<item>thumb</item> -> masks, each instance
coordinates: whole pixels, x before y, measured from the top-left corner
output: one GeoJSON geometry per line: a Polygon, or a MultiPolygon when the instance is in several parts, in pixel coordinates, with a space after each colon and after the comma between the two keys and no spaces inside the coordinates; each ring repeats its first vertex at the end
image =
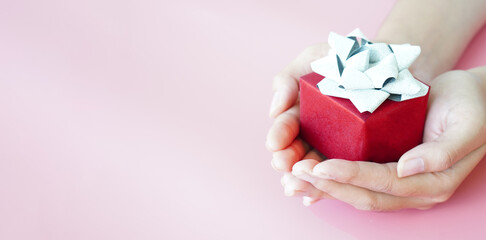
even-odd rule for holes
{"type": "Polygon", "coordinates": [[[310,63],[326,54],[328,50],[328,45],[325,43],[321,43],[309,47],[305,50],[295,59],[280,73],[274,78],[273,83],[274,94],[271,105],[269,116],[274,118],[294,105],[298,97],[299,87],[299,78],[303,75],[307,74],[311,72],[310,63]]]}
{"type": "Polygon", "coordinates": [[[455,163],[480,146],[482,141],[478,138],[484,138],[480,133],[481,127],[475,124],[456,124],[455,126],[451,126],[442,133],[438,138],[433,141],[424,143],[408,151],[399,159],[397,167],[397,173],[398,177],[404,177],[426,172],[437,172],[445,170],[449,168],[455,163]]]}

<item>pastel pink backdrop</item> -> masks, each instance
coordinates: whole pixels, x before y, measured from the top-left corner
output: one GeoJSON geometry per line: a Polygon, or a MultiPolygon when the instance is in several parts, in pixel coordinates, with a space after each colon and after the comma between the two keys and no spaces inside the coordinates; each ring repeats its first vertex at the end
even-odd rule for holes
{"type": "MultiPolygon", "coordinates": [[[[171,1],[114,1],[21,0],[0,2],[0,239],[356,239],[430,239],[449,238],[478,239],[484,236],[486,208],[486,163],[482,162],[450,201],[428,211],[409,210],[392,213],[361,212],[337,201],[323,201],[309,208],[302,207],[300,200],[284,197],[279,181],[280,176],[270,168],[271,154],[264,149],[265,134],[271,122],[267,117],[272,77],[306,46],[326,40],[330,30],[344,34],[358,26],[370,36],[374,35],[394,2],[385,0],[359,1],[333,1],[315,0],[293,1],[171,1]]],[[[483,29],[469,48],[459,67],[465,68],[486,64],[486,30],[483,29]]]]}

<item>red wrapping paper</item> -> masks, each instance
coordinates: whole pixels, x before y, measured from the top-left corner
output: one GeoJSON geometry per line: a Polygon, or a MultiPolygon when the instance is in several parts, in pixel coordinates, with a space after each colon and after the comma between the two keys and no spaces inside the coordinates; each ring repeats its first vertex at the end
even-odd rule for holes
{"type": "Polygon", "coordinates": [[[400,102],[387,100],[382,104],[372,114],[368,112],[360,113],[350,100],[324,95],[316,86],[324,77],[316,73],[311,73],[300,78],[300,136],[307,142],[327,157],[358,161],[371,161],[381,163],[397,161],[404,153],[422,142],[429,92],[425,96],[400,102]]]}

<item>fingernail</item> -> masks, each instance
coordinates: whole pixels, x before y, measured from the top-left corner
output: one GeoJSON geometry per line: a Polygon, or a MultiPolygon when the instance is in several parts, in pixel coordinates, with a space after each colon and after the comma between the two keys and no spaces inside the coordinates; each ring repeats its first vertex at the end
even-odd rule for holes
{"type": "Polygon", "coordinates": [[[280,157],[278,152],[277,152],[273,154],[272,163],[272,167],[277,171],[284,172],[288,172],[285,165],[285,160],[280,157]]]}
{"type": "Polygon", "coordinates": [[[424,172],[425,168],[424,164],[424,160],[421,158],[415,158],[407,160],[406,160],[397,171],[399,177],[403,177],[410,176],[415,174],[424,172]]]}
{"type": "Polygon", "coordinates": [[[295,193],[295,189],[291,188],[287,186],[286,185],[284,193],[286,197],[287,196],[293,196],[295,193]]]}
{"type": "Polygon", "coordinates": [[[286,185],[290,179],[290,175],[286,174],[284,174],[283,178],[282,176],[282,181],[281,181],[283,185],[286,185]]]}
{"type": "Polygon", "coordinates": [[[313,205],[314,200],[313,198],[306,196],[304,196],[303,199],[303,205],[306,206],[306,207],[311,205],[312,203],[313,205]]]}
{"type": "Polygon", "coordinates": [[[266,148],[270,151],[275,151],[275,147],[272,141],[270,141],[267,137],[265,144],[266,148]]]}
{"type": "Polygon", "coordinates": [[[277,109],[277,108],[280,104],[282,94],[281,91],[276,91],[274,95],[272,101],[269,114],[270,117],[273,117],[274,113],[277,109]]]}
{"type": "Polygon", "coordinates": [[[271,161],[271,165],[274,170],[278,170],[275,164],[273,158],[271,161]]]}

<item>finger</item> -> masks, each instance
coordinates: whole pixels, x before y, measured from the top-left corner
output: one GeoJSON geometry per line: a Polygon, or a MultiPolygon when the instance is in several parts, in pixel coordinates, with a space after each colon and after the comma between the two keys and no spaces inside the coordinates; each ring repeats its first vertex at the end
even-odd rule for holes
{"type": "Polygon", "coordinates": [[[298,97],[299,81],[300,76],[307,74],[311,72],[310,63],[319,58],[324,56],[327,52],[327,43],[322,43],[310,47],[305,50],[280,73],[274,78],[273,84],[274,94],[269,112],[270,117],[275,117],[289,108],[294,105],[298,97]]]}
{"type": "Polygon", "coordinates": [[[327,160],[314,166],[311,176],[302,177],[298,177],[312,183],[316,180],[311,178],[313,177],[325,180],[332,180],[341,183],[363,188],[375,192],[381,192],[385,194],[401,197],[411,197],[420,198],[427,202],[432,203],[428,207],[434,204],[447,201],[461,183],[480,161],[486,152],[486,145],[484,145],[460,160],[452,167],[442,172],[416,175],[412,177],[404,178],[399,178],[396,174],[396,163],[379,164],[368,162],[339,160],[335,159],[327,160]]]}
{"type": "Polygon", "coordinates": [[[291,76],[285,73],[281,73],[274,78],[274,86],[279,86],[274,88],[276,89],[272,99],[269,115],[272,118],[274,118],[292,106],[297,101],[299,89],[299,85],[298,80],[291,76]]]}
{"type": "Polygon", "coordinates": [[[316,165],[320,163],[319,159],[321,158],[314,152],[316,151],[311,151],[306,155],[306,159],[300,161],[294,164],[292,170],[292,174],[295,176],[299,176],[303,174],[304,173],[312,172],[312,170],[316,165]],[[313,157],[314,158],[309,158],[309,157],[313,157]]]}
{"type": "MultiPolygon", "coordinates": [[[[351,205],[360,210],[387,211],[396,210],[406,208],[414,208],[425,209],[429,208],[435,204],[434,199],[410,197],[402,197],[374,191],[350,184],[337,182],[339,174],[336,176],[335,181],[318,174],[319,172],[319,166],[329,161],[333,163],[333,160],[327,160],[320,163],[316,160],[312,159],[310,160],[303,160],[295,164],[292,174],[296,176],[300,179],[304,180],[310,183],[319,190],[328,194],[330,198],[338,199],[351,205]]],[[[332,169],[336,172],[347,172],[347,168],[341,169],[332,169]]],[[[340,160],[344,162],[354,163],[350,161],[340,160]]],[[[334,176],[331,174],[327,174],[324,176],[334,176]]],[[[308,200],[303,200],[305,205],[308,200]]]]}
{"type": "Polygon", "coordinates": [[[308,176],[304,173],[308,173],[313,171],[311,170],[318,164],[323,161],[324,161],[324,156],[319,152],[315,149],[311,149],[304,157],[304,160],[299,161],[294,164],[292,168],[292,175],[297,176],[303,180],[308,181],[310,181],[304,178],[304,177],[308,176]]]}
{"type": "Polygon", "coordinates": [[[425,199],[410,197],[407,198],[390,195],[383,193],[379,193],[352,185],[348,184],[339,183],[332,180],[327,180],[317,178],[311,183],[317,188],[335,198],[339,200],[347,203],[360,210],[377,211],[390,211],[408,208],[417,208],[421,209],[428,208],[434,204],[425,199]]]}
{"type": "Polygon", "coordinates": [[[302,200],[303,200],[302,202],[305,207],[306,205],[306,207],[311,205],[315,203],[321,199],[317,198],[314,198],[306,196],[304,196],[302,200]]]}
{"type": "Polygon", "coordinates": [[[275,170],[283,172],[289,172],[292,170],[292,166],[297,162],[301,160],[309,150],[309,146],[306,142],[301,139],[297,138],[286,148],[282,150],[273,153],[272,165],[275,170]]]}
{"type": "MultiPolygon", "coordinates": [[[[383,211],[388,211],[406,208],[418,208],[423,209],[431,207],[434,203],[432,200],[425,198],[405,197],[401,197],[383,193],[377,192],[364,188],[349,184],[337,182],[338,181],[323,178],[311,172],[313,170],[306,170],[303,172],[296,172],[299,178],[308,180],[313,186],[334,198],[349,204],[360,210],[383,211]]],[[[315,161],[308,161],[300,165],[308,165],[304,168],[307,169],[312,165],[316,166],[323,163],[318,163],[315,161]]]]}
{"type": "Polygon", "coordinates": [[[267,137],[266,145],[267,149],[273,152],[281,150],[289,146],[299,134],[299,109],[300,109],[298,105],[294,105],[294,106],[282,114],[278,116],[269,131],[267,137]]]}
{"type": "Polygon", "coordinates": [[[288,173],[284,173],[281,179],[281,182],[282,186],[285,186],[289,181],[292,177],[295,177],[292,174],[288,173]]]}
{"type": "Polygon", "coordinates": [[[295,163],[292,168],[292,175],[297,178],[308,183],[312,189],[303,199],[303,206],[309,206],[320,200],[324,198],[327,199],[333,199],[335,198],[326,193],[314,187],[309,181],[310,177],[306,172],[314,166],[323,160],[324,158],[321,153],[314,149],[312,149],[304,156],[305,160],[302,160],[295,163]]]}
{"type": "Polygon", "coordinates": [[[284,187],[285,191],[284,191],[286,196],[305,196],[311,198],[315,200],[314,202],[320,199],[327,198],[332,198],[326,193],[321,191],[308,182],[302,180],[294,176],[289,173],[286,173],[282,178],[282,184],[284,187]]]}
{"type": "Polygon", "coordinates": [[[379,192],[402,197],[416,196],[420,197],[441,195],[444,190],[443,186],[447,177],[442,174],[417,175],[411,178],[400,179],[397,175],[396,167],[397,163],[392,163],[380,164],[371,162],[342,160],[338,159],[329,159],[314,166],[311,170],[305,169],[313,175],[322,179],[331,180],[345,184],[349,184],[376,192],[379,192]]]}
{"type": "Polygon", "coordinates": [[[294,176],[290,175],[283,186],[284,190],[285,196],[305,196],[306,194],[306,188],[309,183],[306,182],[299,179],[294,176]]]}

